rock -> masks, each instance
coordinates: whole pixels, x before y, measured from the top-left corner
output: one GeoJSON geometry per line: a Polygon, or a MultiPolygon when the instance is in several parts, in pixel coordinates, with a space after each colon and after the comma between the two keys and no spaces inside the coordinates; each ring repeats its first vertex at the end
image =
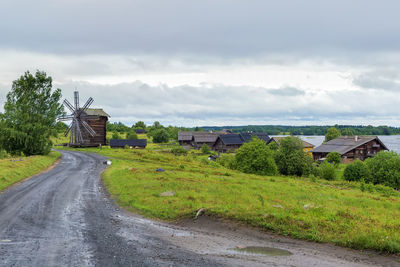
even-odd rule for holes
{"type": "Polygon", "coordinates": [[[278,208],[279,208],[283,209],[283,205],[282,207],[279,203],[278,205],[273,205],[273,207],[278,208]]]}
{"type": "Polygon", "coordinates": [[[161,197],[165,197],[174,196],[175,194],[176,193],[172,191],[168,191],[166,192],[160,193],[159,196],[161,197]]]}
{"type": "Polygon", "coordinates": [[[302,207],[305,209],[309,209],[313,207],[311,204],[306,204],[302,207]]]}
{"type": "Polygon", "coordinates": [[[165,172],[165,170],[161,168],[157,168],[156,171],[157,172],[165,172]]]}

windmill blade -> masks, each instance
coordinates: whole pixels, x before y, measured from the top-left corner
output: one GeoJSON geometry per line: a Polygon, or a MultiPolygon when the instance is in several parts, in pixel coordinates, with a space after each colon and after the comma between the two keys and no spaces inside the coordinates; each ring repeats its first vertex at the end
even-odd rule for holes
{"type": "Polygon", "coordinates": [[[76,91],[74,93],[74,102],[76,111],[80,110],[79,109],[79,93],[80,92],[76,91]]]}
{"type": "Polygon", "coordinates": [[[82,113],[82,111],[85,112],[94,101],[92,97],[90,97],[82,108],[81,111],[82,113]]]}
{"type": "Polygon", "coordinates": [[[58,118],[58,121],[64,121],[71,120],[75,117],[71,115],[69,116],[67,116],[58,118]]]}
{"type": "Polygon", "coordinates": [[[71,103],[66,99],[63,101],[64,105],[68,107],[68,110],[69,108],[72,113],[76,112],[75,111],[75,110],[71,103]]]}
{"type": "Polygon", "coordinates": [[[76,132],[75,134],[77,135],[75,136],[76,142],[77,144],[81,144],[83,143],[83,139],[78,119],[74,119],[74,122],[75,126],[74,128],[76,132]]]}
{"type": "Polygon", "coordinates": [[[67,137],[73,126],[73,122],[72,122],[64,134],[65,137],[67,137]]]}
{"type": "Polygon", "coordinates": [[[96,134],[96,133],[86,121],[84,121],[80,120],[80,121],[83,126],[92,137],[97,135],[96,134]]]}

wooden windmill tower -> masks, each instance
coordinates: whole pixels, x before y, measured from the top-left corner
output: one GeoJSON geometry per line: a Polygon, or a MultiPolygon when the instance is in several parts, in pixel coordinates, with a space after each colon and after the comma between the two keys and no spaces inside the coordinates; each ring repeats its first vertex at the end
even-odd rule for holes
{"type": "Polygon", "coordinates": [[[64,104],[71,112],[71,114],[67,116],[59,118],[60,121],[65,121],[72,120],[71,124],[65,133],[65,136],[71,135],[70,136],[69,146],[80,147],[97,146],[102,145],[106,145],[106,123],[108,119],[109,115],[101,109],[91,109],[89,108],[94,101],[92,97],[87,100],[83,107],[79,107],[79,92],[75,90],[74,95],[74,106],[66,99],[64,100],[64,104]]]}

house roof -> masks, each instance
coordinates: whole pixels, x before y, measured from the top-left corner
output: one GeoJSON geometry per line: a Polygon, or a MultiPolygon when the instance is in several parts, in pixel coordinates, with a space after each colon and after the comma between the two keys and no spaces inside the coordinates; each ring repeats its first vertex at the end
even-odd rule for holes
{"type": "Polygon", "coordinates": [[[206,143],[214,143],[217,139],[219,135],[219,133],[201,132],[194,132],[193,134],[194,140],[195,142],[206,143]]]}
{"type": "Polygon", "coordinates": [[[136,129],[135,132],[139,134],[147,133],[146,132],[146,130],[144,129],[136,129]]]}
{"type": "Polygon", "coordinates": [[[85,113],[89,116],[99,116],[110,117],[110,115],[109,115],[104,111],[102,110],[104,109],[99,109],[90,108],[86,109],[85,113]]]}
{"type": "Polygon", "coordinates": [[[191,141],[193,137],[193,132],[178,132],[178,141],[191,141]]]}
{"type": "Polygon", "coordinates": [[[388,149],[377,136],[361,136],[357,137],[357,142],[355,137],[351,137],[343,136],[329,141],[316,148],[311,152],[316,153],[327,153],[335,151],[341,154],[342,155],[350,151],[359,146],[369,142],[376,139],[376,140],[385,150],[389,150],[388,149]]]}
{"type": "Polygon", "coordinates": [[[270,140],[270,138],[267,134],[263,133],[240,133],[241,138],[245,141],[243,142],[247,142],[251,141],[252,137],[257,137],[262,140],[266,142],[267,144],[270,140]]]}
{"type": "MultiPolygon", "coordinates": [[[[299,138],[303,143],[304,148],[314,148],[314,145],[299,138]]],[[[279,146],[280,144],[280,140],[281,140],[286,137],[272,137],[271,140],[275,141],[279,146]]]]}
{"type": "Polygon", "coordinates": [[[146,147],[147,143],[147,139],[137,139],[133,140],[121,139],[111,139],[110,142],[110,147],[124,147],[127,145],[131,147],[146,147]]]}
{"type": "Polygon", "coordinates": [[[232,145],[243,144],[244,142],[244,141],[239,134],[223,134],[218,136],[218,138],[226,145],[232,145]]]}

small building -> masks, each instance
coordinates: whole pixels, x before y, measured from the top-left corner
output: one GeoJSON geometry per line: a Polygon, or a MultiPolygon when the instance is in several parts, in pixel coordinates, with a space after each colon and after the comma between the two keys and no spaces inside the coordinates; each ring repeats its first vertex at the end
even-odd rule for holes
{"type": "Polygon", "coordinates": [[[328,153],[335,151],[339,153],[342,157],[342,162],[345,163],[351,162],[357,159],[364,160],[367,158],[375,156],[379,152],[383,150],[389,150],[377,136],[343,136],[338,138],[331,140],[314,149],[312,152],[314,160],[320,160],[326,157],[328,153]]]}
{"type": "MultiPolygon", "coordinates": [[[[314,149],[314,145],[299,138],[302,141],[303,145],[303,151],[310,155],[311,157],[312,153],[311,151],[314,149]]],[[[272,137],[270,142],[275,142],[278,146],[280,145],[280,141],[286,137],[272,137]]],[[[298,138],[297,136],[296,138],[298,138]]]]}
{"type": "Polygon", "coordinates": [[[146,132],[146,130],[144,129],[137,129],[135,130],[136,134],[145,134],[146,132]]]}
{"type": "Polygon", "coordinates": [[[84,113],[80,116],[82,116],[82,120],[86,121],[89,126],[93,129],[96,134],[92,136],[86,131],[81,131],[83,138],[85,142],[85,146],[93,146],[106,145],[106,124],[110,116],[100,108],[94,109],[96,108],[89,108],[82,112],[84,113]]]}
{"type": "Polygon", "coordinates": [[[194,141],[193,132],[178,132],[178,141],[179,145],[180,145],[186,148],[189,148],[194,146],[194,141]]]}
{"type": "Polygon", "coordinates": [[[126,139],[111,139],[110,142],[110,147],[113,148],[125,148],[125,146],[127,146],[131,148],[140,148],[144,149],[147,145],[147,139],[134,139],[130,140],[126,139]]]}
{"type": "Polygon", "coordinates": [[[213,147],[213,150],[223,153],[228,152],[232,152],[239,148],[244,142],[244,141],[240,135],[241,134],[223,134],[219,135],[213,147]]]}
{"type": "Polygon", "coordinates": [[[272,139],[265,133],[258,133],[248,132],[246,133],[240,133],[241,138],[245,141],[243,142],[247,142],[252,141],[250,140],[254,137],[260,138],[259,139],[264,141],[267,145],[270,141],[272,139]]]}
{"type": "Polygon", "coordinates": [[[219,135],[219,133],[205,132],[193,132],[193,147],[196,149],[200,149],[204,143],[210,147],[210,150],[214,145],[219,135]]]}

